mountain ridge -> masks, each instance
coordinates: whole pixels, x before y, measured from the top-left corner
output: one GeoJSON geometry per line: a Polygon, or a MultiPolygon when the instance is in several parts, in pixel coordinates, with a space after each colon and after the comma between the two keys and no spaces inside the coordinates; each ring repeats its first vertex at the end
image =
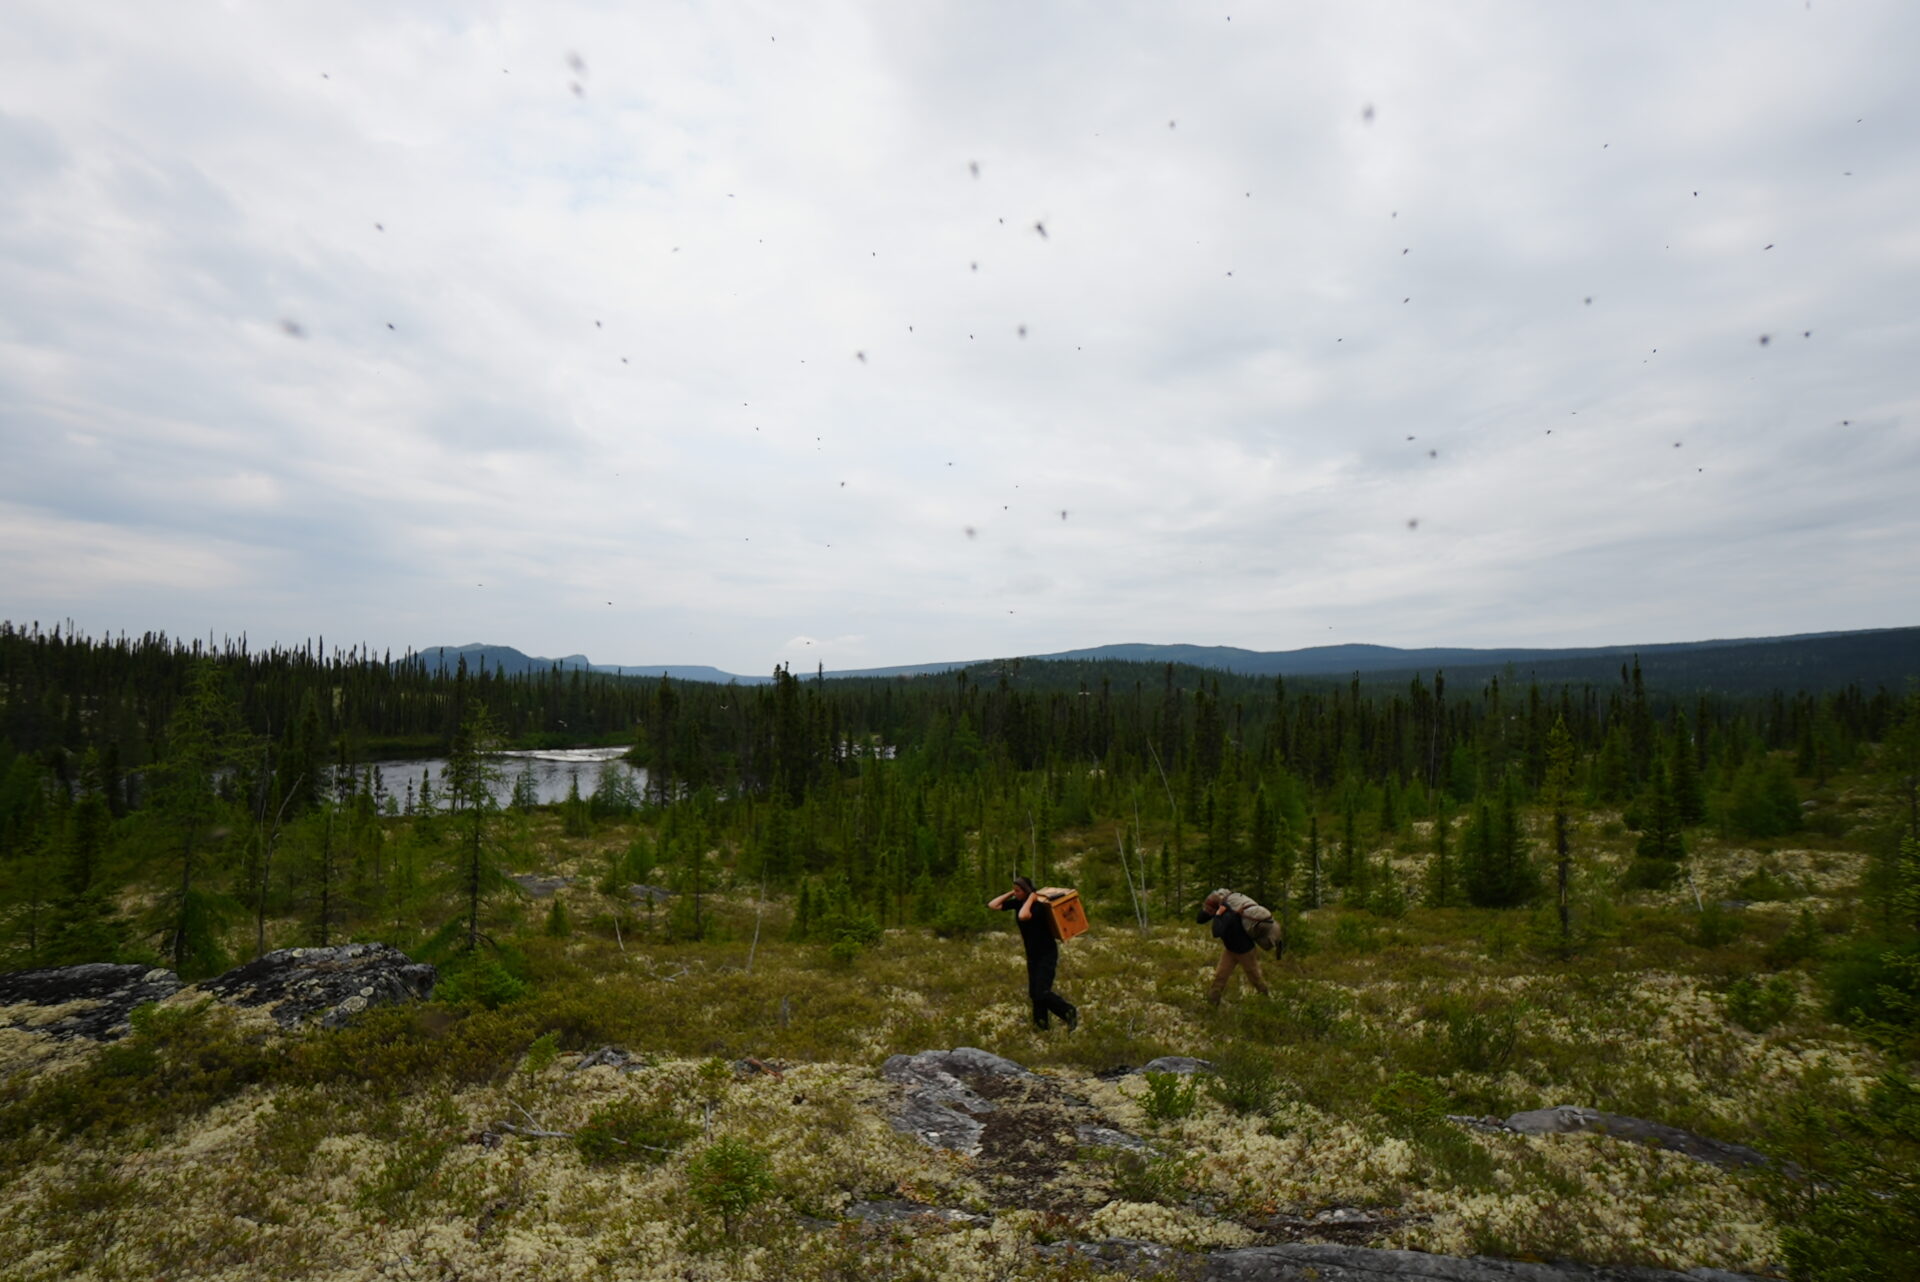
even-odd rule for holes
{"type": "MultiPolygon", "coordinates": [[[[1590,666],[1592,661],[1613,659],[1678,660],[1683,668],[1706,652],[1879,638],[1898,643],[1890,634],[1912,633],[1913,655],[1920,660],[1920,626],[1803,633],[1779,636],[1578,647],[1423,647],[1410,649],[1367,643],[1346,643],[1261,652],[1240,647],[1126,642],[1033,655],[824,671],[827,678],[919,677],[1014,660],[1049,661],[1171,663],[1252,676],[1338,677],[1391,674],[1441,668],[1469,671],[1525,665],[1543,676],[1558,668],[1563,679],[1580,679],[1573,669],[1590,666]]],[[[753,685],[769,683],[773,676],[738,674],[701,664],[657,665],[595,664],[584,653],[552,658],[528,655],[510,646],[475,642],[460,646],[433,646],[410,652],[408,657],[445,670],[461,659],[509,675],[558,669],[620,676],[753,685]]],[[[1783,650],[1771,655],[1789,667],[1802,666],[1783,650]]]]}

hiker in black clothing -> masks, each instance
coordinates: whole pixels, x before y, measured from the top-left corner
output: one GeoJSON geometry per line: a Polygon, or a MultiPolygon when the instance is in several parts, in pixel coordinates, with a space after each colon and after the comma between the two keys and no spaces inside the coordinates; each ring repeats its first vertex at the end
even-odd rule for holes
{"type": "Polygon", "coordinates": [[[1261,974],[1255,941],[1249,933],[1241,915],[1228,906],[1229,891],[1220,888],[1208,896],[1197,919],[1200,924],[1211,923],[1213,936],[1221,942],[1223,949],[1208,995],[1209,1004],[1218,1006],[1236,969],[1243,969],[1250,985],[1263,995],[1270,991],[1261,974]]]}
{"type": "Polygon", "coordinates": [[[1058,1015],[1072,1032],[1079,1022],[1078,1009],[1052,989],[1059,961],[1059,948],[1046,920],[1035,912],[1036,902],[1035,887],[1023,876],[1014,878],[1014,888],[988,902],[987,908],[998,911],[1017,911],[1017,920],[1026,955],[1029,993],[1034,1024],[1040,1031],[1050,1027],[1050,1015],[1058,1015]]]}

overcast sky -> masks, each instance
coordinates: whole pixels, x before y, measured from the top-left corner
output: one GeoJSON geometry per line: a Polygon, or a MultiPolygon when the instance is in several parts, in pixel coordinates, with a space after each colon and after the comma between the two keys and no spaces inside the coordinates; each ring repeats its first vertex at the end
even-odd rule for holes
{"type": "Polygon", "coordinates": [[[482,641],[625,664],[708,663],[742,673],[998,657],[1125,641],[1219,644],[1565,645],[1667,641],[1920,624],[1920,8],[1907,0],[1609,4],[936,4],[84,3],[11,0],[0,8],[0,618],[119,630],[412,647],[482,641]]]}

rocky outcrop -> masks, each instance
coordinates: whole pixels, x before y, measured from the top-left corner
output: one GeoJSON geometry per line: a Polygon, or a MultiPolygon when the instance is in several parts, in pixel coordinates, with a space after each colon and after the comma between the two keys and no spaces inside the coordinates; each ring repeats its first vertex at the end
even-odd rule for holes
{"type": "Polygon", "coordinates": [[[996,1105],[973,1087],[967,1079],[1033,1077],[1029,1071],[1012,1061],[976,1048],[963,1047],[950,1051],[925,1051],[915,1055],[896,1054],[883,1063],[881,1075],[900,1089],[891,1117],[895,1129],[914,1134],[930,1145],[976,1157],[980,1152],[986,1116],[996,1111],[996,1105]]]}
{"type": "Polygon", "coordinates": [[[882,1076],[897,1088],[890,1112],[894,1128],[916,1135],[925,1143],[973,1158],[975,1171],[993,1204],[1050,1210],[1074,1208],[1089,1190],[1070,1188],[1060,1180],[1082,1148],[1140,1149],[1146,1142],[1117,1127],[1085,1100],[1062,1089],[1055,1080],[1036,1074],[1009,1059],[975,1048],[892,1056],[882,1067],[882,1076]]]}
{"type": "Polygon", "coordinates": [[[530,873],[509,873],[509,879],[528,895],[535,898],[546,898],[571,885],[573,880],[564,876],[547,876],[530,873]]]}
{"type": "Polygon", "coordinates": [[[359,943],[326,948],[294,948],[274,951],[199,985],[204,991],[244,1007],[268,1006],[273,1019],[283,1028],[291,1028],[316,1018],[323,1027],[338,1027],[370,1007],[429,999],[437,979],[435,967],[414,962],[398,950],[382,943],[359,943]]]}
{"type": "Polygon", "coordinates": [[[1562,1106],[1516,1113],[1500,1124],[1500,1129],[1526,1135],[1547,1135],[1585,1131],[1675,1151],[1724,1168],[1771,1165],[1772,1159],[1750,1147],[1709,1138],[1663,1124],[1578,1106],[1562,1106]]]}
{"type": "Polygon", "coordinates": [[[62,1040],[82,1038],[100,1042],[118,1038],[128,1031],[131,1012],[137,1007],[169,997],[182,987],[174,971],[138,965],[92,964],[36,969],[0,975],[0,1027],[18,1029],[62,1040]]]}
{"type": "Polygon", "coordinates": [[[1137,1067],[1123,1064],[1100,1072],[1095,1075],[1102,1081],[1117,1081],[1130,1076],[1154,1073],[1189,1075],[1214,1072],[1214,1064],[1210,1061],[1188,1056],[1162,1056],[1137,1067]]]}
{"type": "Polygon", "coordinates": [[[1479,1257],[1448,1257],[1409,1251],[1322,1244],[1293,1244],[1223,1250],[1202,1254],[1131,1239],[1111,1239],[1098,1242],[1064,1242],[1035,1247],[1035,1254],[1062,1264],[1078,1263],[1115,1276],[1173,1277],[1186,1282],[1760,1282],[1746,1275],[1702,1268],[1682,1273],[1659,1269],[1599,1266],[1568,1262],[1538,1263],[1479,1257]]]}
{"type": "Polygon", "coordinates": [[[1407,1251],[1315,1244],[1293,1244],[1222,1251],[1211,1254],[1199,1276],[1207,1282],[1752,1282],[1747,1276],[1704,1268],[1681,1273],[1658,1269],[1613,1267],[1571,1263],[1535,1263],[1480,1257],[1450,1257],[1407,1251]]]}

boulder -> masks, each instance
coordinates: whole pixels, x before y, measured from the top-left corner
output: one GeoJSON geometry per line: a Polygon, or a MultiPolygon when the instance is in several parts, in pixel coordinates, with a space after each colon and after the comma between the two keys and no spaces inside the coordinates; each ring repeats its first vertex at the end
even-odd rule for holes
{"type": "Polygon", "coordinates": [[[57,1040],[84,1038],[99,1042],[118,1038],[128,1031],[130,1014],[137,1006],[166,999],[182,987],[174,971],[138,965],[95,963],[0,974],[0,1026],[41,1034],[57,1040]]]}
{"type": "Polygon", "coordinates": [[[278,949],[199,985],[204,991],[244,1007],[269,1006],[273,1019],[284,1028],[293,1028],[317,1016],[322,1027],[337,1028],[370,1007],[429,999],[437,979],[435,967],[414,962],[398,950],[382,943],[359,943],[323,948],[278,949]]]}

